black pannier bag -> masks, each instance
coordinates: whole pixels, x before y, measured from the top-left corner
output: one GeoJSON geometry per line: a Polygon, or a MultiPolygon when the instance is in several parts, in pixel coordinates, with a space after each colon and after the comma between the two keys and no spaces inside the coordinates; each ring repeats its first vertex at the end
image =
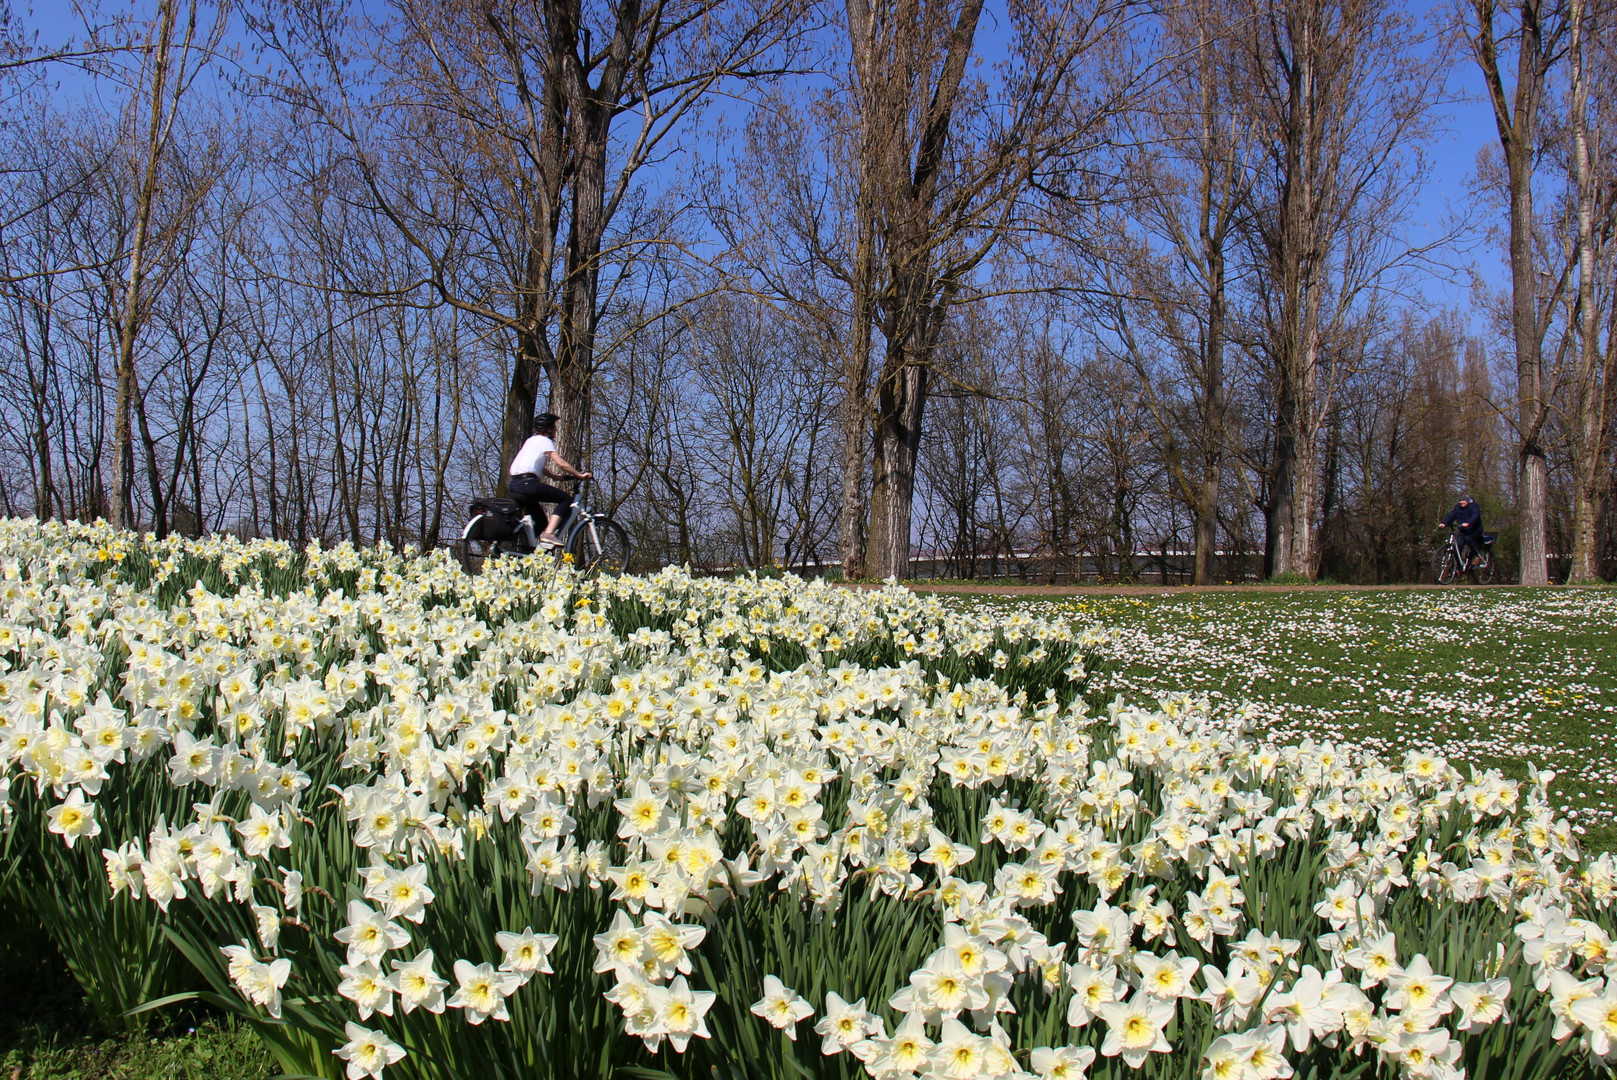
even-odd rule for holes
{"type": "Polygon", "coordinates": [[[489,541],[510,540],[516,538],[523,513],[518,503],[514,500],[506,498],[482,498],[473,501],[468,508],[473,518],[468,524],[464,535],[466,539],[489,541]]]}

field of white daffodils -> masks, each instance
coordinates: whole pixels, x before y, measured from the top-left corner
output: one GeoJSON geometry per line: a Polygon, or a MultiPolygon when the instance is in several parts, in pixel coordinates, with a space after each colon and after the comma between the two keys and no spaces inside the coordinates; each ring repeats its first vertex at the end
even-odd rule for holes
{"type": "Polygon", "coordinates": [[[1603,1075],[1617,1055],[1616,862],[1586,855],[1535,772],[1525,784],[1414,749],[1388,760],[1343,741],[1271,744],[1249,727],[1254,713],[1185,694],[1103,702],[1095,667],[1119,646],[1089,621],[784,580],[696,580],[682,572],[594,581],[509,563],[468,579],[448,559],[217,540],[152,543],[99,528],[0,522],[0,885],[8,910],[38,921],[105,1022],[133,1025],[172,1002],[201,1002],[251,1023],[288,1075],[326,1077],[1157,1077],[1259,1080],[1288,1077],[1551,1078],[1603,1075]]]}

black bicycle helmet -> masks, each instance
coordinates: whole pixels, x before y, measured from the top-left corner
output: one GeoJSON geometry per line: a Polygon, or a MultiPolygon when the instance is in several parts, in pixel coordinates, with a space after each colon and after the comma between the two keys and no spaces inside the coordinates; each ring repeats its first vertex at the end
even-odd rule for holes
{"type": "Polygon", "coordinates": [[[555,427],[560,418],[557,414],[546,411],[535,415],[533,424],[535,431],[543,431],[555,427]]]}

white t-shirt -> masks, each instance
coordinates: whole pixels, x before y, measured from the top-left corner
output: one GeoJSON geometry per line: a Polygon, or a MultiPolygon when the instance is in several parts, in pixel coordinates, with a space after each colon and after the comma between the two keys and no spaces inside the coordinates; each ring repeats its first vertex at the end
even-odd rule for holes
{"type": "Polygon", "coordinates": [[[513,477],[529,473],[543,477],[548,460],[548,456],[556,451],[556,446],[550,438],[536,434],[526,440],[511,464],[510,473],[513,477]]]}

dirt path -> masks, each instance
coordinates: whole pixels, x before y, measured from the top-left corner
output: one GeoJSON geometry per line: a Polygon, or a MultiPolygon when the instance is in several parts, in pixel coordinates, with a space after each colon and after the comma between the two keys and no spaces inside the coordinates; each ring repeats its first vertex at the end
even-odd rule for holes
{"type": "MultiPolygon", "coordinates": [[[[902,583],[905,587],[917,592],[1017,596],[1158,596],[1220,592],[1242,593],[1337,592],[1370,592],[1494,588],[1511,586],[1436,585],[1432,584],[1344,585],[1282,585],[1260,584],[1199,586],[1177,585],[1158,586],[1142,585],[1091,585],[1085,586],[969,584],[902,583]]],[[[880,583],[838,583],[848,588],[875,589],[882,587],[880,583]]]]}

